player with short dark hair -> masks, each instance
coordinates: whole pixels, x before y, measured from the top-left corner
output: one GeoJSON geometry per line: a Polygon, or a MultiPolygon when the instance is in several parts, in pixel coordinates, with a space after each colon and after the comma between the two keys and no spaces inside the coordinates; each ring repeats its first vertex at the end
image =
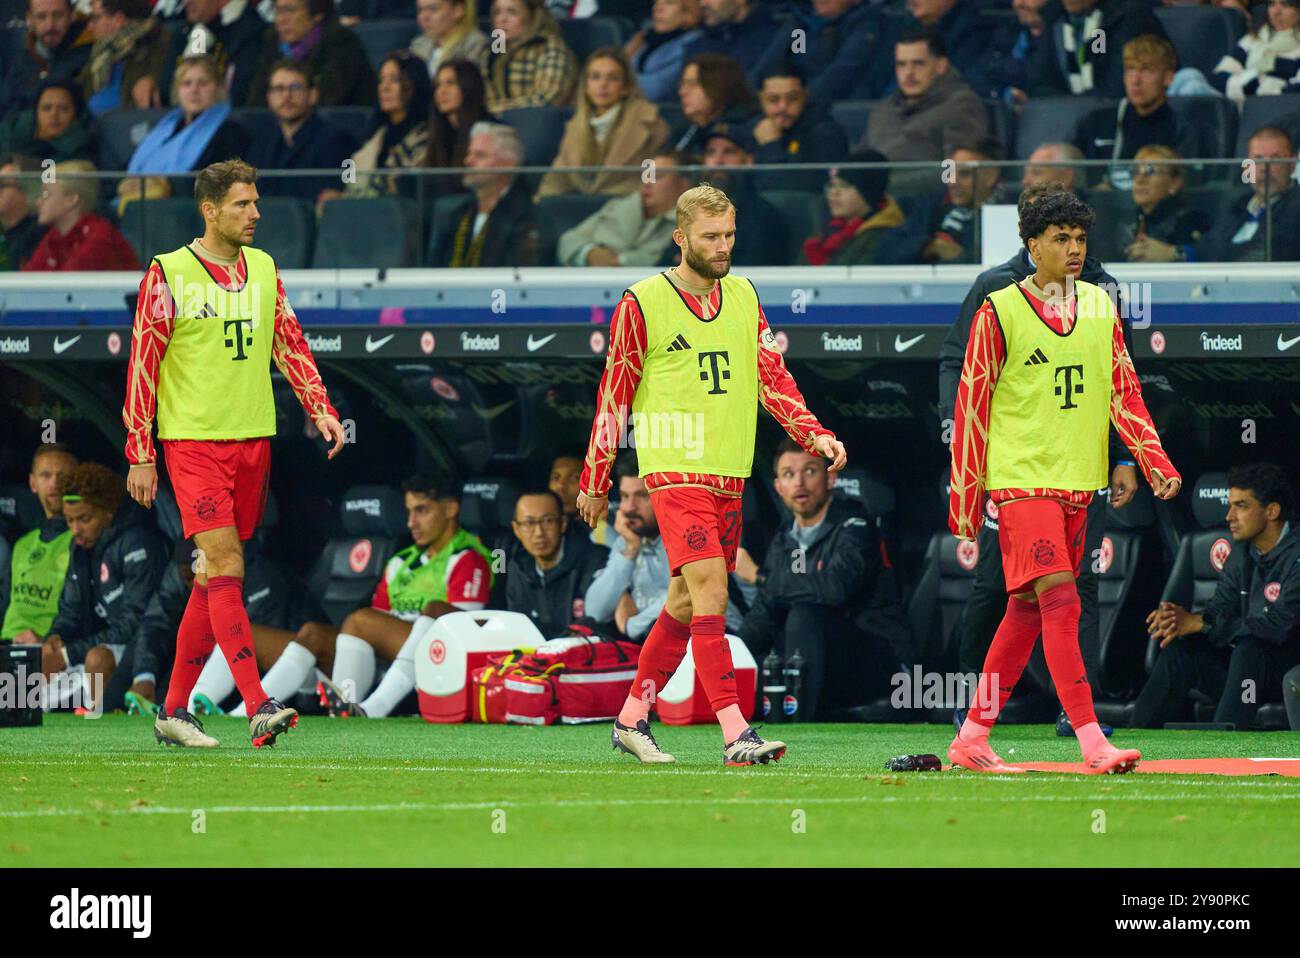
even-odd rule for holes
{"type": "Polygon", "coordinates": [[[29,487],[40,503],[44,517],[39,525],[19,538],[14,544],[7,575],[2,579],[4,598],[7,602],[0,631],[0,640],[26,644],[39,644],[54,620],[69,565],[72,535],[63,516],[63,501],[58,489],[61,480],[77,466],[77,459],[64,444],[51,443],[38,446],[33,456],[29,478],[29,487]]]}
{"type": "Polygon", "coordinates": [[[190,692],[215,644],[229,663],[247,709],[253,746],[268,745],[297,722],[297,712],[265,694],[259,678],[243,596],[242,541],[251,538],[261,520],[268,488],[271,438],[277,429],[269,366],[274,361],[335,456],[343,448],[344,434],[271,255],[251,246],[259,219],[256,169],[238,159],[208,165],[196,178],[195,199],[205,225],[204,235],[182,248],[155,257],[142,281],[135,314],[123,420],[127,428],[128,488],[133,498],[148,509],[156,496],[158,481],[151,429],[157,411],[158,430],[185,536],[193,538],[204,559],[178,632],[175,663],[164,709],[154,725],[158,742],[213,748],[217,743],[186,708],[190,692]]]}
{"type": "Polygon", "coordinates": [[[593,528],[607,516],[610,469],[631,416],[639,465],[661,529],[670,568],[667,602],[642,648],[635,682],[612,730],[612,745],[644,762],[673,762],[653,738],[648,721],[651,704],[683,660],[690,639],[696,671],[722,728],[726,765],[751,765],[781,758],[785,743],[763,741],[742,717],[725,623],[729,573],[734,570],[741,529],[741,495],[751,470],[758,406],[762,405],[806,451],[832,460],[832,470],[842,470],[846,460],[843,444],[811,414],[784,362],[752,282],[729,274],[736,235],[736,209],[725,193],[705,183],[681,194],[674,240],[682,250],[678,266],[634,284],[623,296],[611,320],[610,345],[580,487],[578,511],[593,528]]]}
{"type": "Polygon", "coordinates": [[[333,715],[378,718],[387,717],[415,687],[414,647],[439,616],[456,611],[475,611],[485,608],[493,581],[492,554],[476,535],[460,527],[459,518],[463,482],[445,473],[421,473],[408,478],[402,485],[413,544],[395,554],[387,563],[369,606],[348,614],[334,640],[332,678],[321,678],[317,688],[322,703],[333,715]],[[376,657],[392,663],[379,685],[363,700],[373,681],[376,657]]]}
{"type": "Polygon", "coordinates": [[[948,753],[953,763],[978,771],[1013,772],[1024,770],[1005,764],[988,745],[989,732],[1022,673],[1040,631],[1049,671],[1079,743],[1087,773],[1121,773],[1135,768],[1141,753],[1109,745],[1097,721],[1078,641],[1080,602],[1075,582],[1083,552],[1087,508],[1096,490],[1106,485],[1108,420],[1113,422],[1159,498],[1173,498],[1182,481],[1164,451],[1143,399],[1113,302],[1101,288],[1079,280],[1094,212],[1071,193],[1046,194],[1022,212],[1019,232],[1037,268],[1033,275],[990,294],[975,316],[963,366],[953,434],[949,527],[961,539],[975,539],[984,510],[985,489],[998,509],[1002,559],[1009,597],[1007,611],[989,649],[971,708],[948,753]]]}
{"type": "Polygon", "coordinates": [[[1250,729],[1260,705],[1287,695],[1284,673],[1300,664],[1300,538],[1289,526],[1293,508],[1290,484],[1284,471],[1273,463],[1253,463],[1234,467],[1227,473],[1228,501],[1227,523],[1234,543],[1213,595],[1200,612],[1191,612],[1173,602],[1163,602],[1147,616],[1149,634],[1160,640],[1161,651],[1133,709],[1132,724],[1136,727],[1162,727],[1164,723],[1189,717],[1193,689],[1218,701],[1213,722],[1233,724],[1238,730],[1250,729]],[[1242,694],[1251,682],[1256,692],[1252,696],[1242,694]]]}

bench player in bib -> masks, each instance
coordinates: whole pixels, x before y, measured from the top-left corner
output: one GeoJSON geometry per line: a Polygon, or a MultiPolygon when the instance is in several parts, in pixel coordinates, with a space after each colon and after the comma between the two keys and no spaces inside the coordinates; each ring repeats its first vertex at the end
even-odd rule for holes
{"type": "Polygon", "coordinates": [[[725,625],[729,571],[734,570],[741,529],[741,495],[752,464],[758,404],[762,405],[803,449],[831,460],[830,470],[840,471],[847,461],[843,444],[811,414],[785,364],[751,281],[729,274],[736,233],[736,209],[723,192],[705,183],[683,193],[677,204],[674,240],[682,248],[682,264],[634,284],[624,295],[612,317],[606,368],[599,387],[597,411],[580,480],[578,512],[593,528],[607,513],[611,468],[630,416],[639,465],[659,521],[671,571],[666,604],[642,646],[636,678],[612,731],[612,746],[649,764],[675,761],[656,742],[648,722],[650,708],[683,659],[690,639],[696,670],[722,729],[726,765],[751,765],[780,759],[787,747],[782,742],[764,742],[742,717],[725,625]]]}
{"type": "Polygon", "coordinates": [[[961,539],[977,538],[985,490],[999,509],[999,539],[1009,601],[987,655],[972,705],[947,754],[955,764],[978,771],[1023,772],[1004,763],[988,745],[989,732],[1024,669],[1040,631],[1051,678],[1080,745],[1087,773],[1130,772],[1141,757],[1136,749],[1121,750],[1108,743],[1096,719],[1078,639],[1080,603],[1075,581],[1084,551],[1086,511],[1095,490],[1107,485],[1107,431],[1111,421],[1158,497],[1168,500],[1178,493],[1182,480],[1165,452],[1146,408],[1112,300],[1103,289],[1080,280],[1093,211],[1070,192],[1042,197],[1021,214],[1020,230],[1037,272],[988,296],[974,318],[958,389],[952,455],[949,527],[961,539]]]}
{"type": "Polygon", "coordinates": [[[154,726],[159,743],[213,748],[218,744],[186,708],[192,688],[215,644],[227,659],[246,708],[254,747],[273,744],[278,735],[297,724],[297,712],[265,694],[258,673],[249,620],[242,599],[243,541],[251,538],[261,520],[269,479],[269,439],[277,430],[269,366],[273,360],[323,437],[331,443],[330,459],[343,448],[344,434],[271,256],[251,246],[258,220],[256,170],[239,159],[210,165],[197,176],[194,195],[206,228],[202,239],[153,259],[142,282],[134,320],[123,420],[127,428],[128,492],[147,509],[156,497],[158,480],[151,430],[156,408],[159,436],[186,538],[192,537],[203,558],[177,634],[176,656],[165,705],[154,726]]]}

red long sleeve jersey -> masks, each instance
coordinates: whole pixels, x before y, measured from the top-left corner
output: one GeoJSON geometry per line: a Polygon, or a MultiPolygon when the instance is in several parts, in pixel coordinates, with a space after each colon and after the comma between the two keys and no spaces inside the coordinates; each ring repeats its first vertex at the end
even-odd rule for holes
{"type": "MultiPolygon", "coordinates": [[[[127,430],[126,456],[131,465],[155,462],[152,427],[156,412],[159,369],[173,331],[175,306],[160,265],[154,260],[142,280],[133,325],[132,342],[123,420],[127,430]]],[[[302,329],[288,300],[277,269],[277,292],[272,353],[275,364],[288,381],[305,411],[315,420],[325,415],[337,417],[337,412],[331,404],[302,329]]],[[[243,255],[233,267],[203,260],[212,275],[224,288],[239,289],[247,273],[243,255]]]]}
{"type": "MultiPolygon", "coordinates": [[[[953,438],[949,522],[950,530],[960,538],[975,539],[981,521],[991,400],[1006,359],[1006,346],[992,306],[987,299],[974,317],[957,394],[953,438]]],[[[1157,479],[1180,477],[1164,450],[1141,394],[1140,384],[1126,348],[1120,323],[1115,322],[1112,340],[1112,396],[1109,416],[1126,446],[1132,451],[1147,481],[1154,486],[1157,479]]],[[[1088,506],[1095,492],[1041,488],[992,490],[989,495],[995,505],[1026,498],[1053,498],[1070,504],[1088,506]]],[[[1026,295],[1040,317],[1056,332],[1066,333],[1074,321],[1075,299],[1070,301],[1063,316],[1025,288],[1026,295]]]]}
{"type": "MultiPolygon", "coordinates": [[[[642,378],[647,342],[646,324],[636,298],[627,293],[616,307],[612,318],[606,366],[599,387],[596,415],[579,484],[581,492],[599,499],[608,493],[612,468],[636,390],[642,378]]],[[[758,347],[759,402],[796,442],[811,453],[816,436],[834,434],[823,427],[810,410],[787,368],[760,306],[757,330],[758,347]]],[[[646,489],[652,490],[672,486],[702,486],[728,496],[741,496],[745,479],[708,474],[659,472],[645,476],[646,489]]],[[[720,283],[704,298],[679,290],[694,313],[702,319],[711,318],[718,310],[720,283]]]]}

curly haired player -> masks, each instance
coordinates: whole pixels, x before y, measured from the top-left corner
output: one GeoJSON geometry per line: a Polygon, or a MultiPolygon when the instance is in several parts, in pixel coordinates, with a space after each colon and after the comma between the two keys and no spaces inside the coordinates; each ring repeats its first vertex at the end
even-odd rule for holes
{"type": "Polygon", "coordinates": [[[999,509],[999,539],[1009,599],[1007,610],[990,647],[971,708],[948,753],[954,764],[978,771],[1023,772],[1004,763],[988,745],[989,732],[1026,665],[1040,630],[1051,677],[1079,742],[1087,773],[1121,773],[1135,768],[1141,753],[1110,746],[1098,724],[1078,641],[1080,602],[1075,582],[1083,552],[1087,508],[1095,490],[1106,485],[1108,424],[1111,420],[1159,498],[1170,499],[1178,492],[1182,480],[1164,451],[1143,400],[1112,300],[1100,287],[1079,280],[1094,213],[1071,192],[1045,196],[1022,211],[1019,229],[1037,272],[990,295],[975,315],[958,388],[952,456],[949,527],[960,539],[976,538],[985,490],[999,509]]]}
{"type": "Polygon", "coordinates": [[[751,765],[779,759],[787,749],[783,742],[764,742],[742,717],[725,625],[728,574],[734,567],[740,538],[742,484],[751,471],[758,404],[762,404],[803,449],[832,460],[831,470],[841,470],[847,461],[844,446],[812,416],[785,364],[751,281],[729,274],[736,233],[736,209],[725,193],[705,183],[683,193],[677,202],[674,241],[682,248],[682,264],[641,281],[625,292],[612,317],[607,365],[599,388],[596,415],[579,484],[578,512],[593,528],[606,514],[611,468],[630,413],[634,426],[637,457],[659,521],[671,571],[667,602],[642,647],[635,683],[612,729],[612,746],[649,764],[675,761],[659,747],[648,725],[650,706],[681,663],[692,638],[695,667],[722,729],[726,765],[751,765]]]}
{"type": "Polygon", "coordinates": [[[344,434],[271,256],[251,246],[258,220],[256,170],[238,159],[207,166],[195,180],[195,200],[206,226],[202,239],[154,258],[142,282],[135,315],[123,419],[127,428],[128,490],[133,498],[148,509],[156,496],[158,480],[151,431],[156,406],[159,433],[185,536],[193,537],[204,558],[178,631],[176,657],[165,706],[154,727],[158,742],[191,747],[214,747],[218,744],[185,707],[193,686],[215,644],[225,655],[245,704],[253,746],[273,745],[277,736],[297,724],[297,712],[266,695],[259,679],[248,617],[242,599],[243,556],[241,542],[250,539],[260,522],[268,490],[270,438],[277,429],[269,366],[273,360],[324,438],[332,443],[330,459],[343,448],[344,434]]]}

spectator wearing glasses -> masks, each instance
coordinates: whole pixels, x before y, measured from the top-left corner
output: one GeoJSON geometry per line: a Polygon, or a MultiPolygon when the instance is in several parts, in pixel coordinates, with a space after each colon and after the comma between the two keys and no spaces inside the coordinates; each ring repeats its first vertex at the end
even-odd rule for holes
{"type": "MultiPolygon", "coordinates": [[[[352,137],[323,119],[316,110],[318,91],[310,69],[300,61],[285,59],[274,64],[266,94],[273,119],[256,127],[245,159],[261,171],[320,169],[339,169],[358,146],[352,137]]],[[[262,176],[257,183],[261,196],[282,196],[314,201],[320,192],[338,182],[336,175],[328,178],[262,176]]]]}
{"type": "Polygon", "coordinates": [[[1211,224],[1209,215],[1201,210],[1190,208],[1183,202],[1184,179],[1179,154],[1169,146],[1156,145],[1144,147],[1137,152],[1132,179],[1132,197],[1137,210],[1134,220],[1120,227],[1120,243],[1129,262],[1170,262],[1175,260],[1180,249],[1185,251],[1196,243],[1211,224]]]}
{"type": "Polygon", "coordinates": [[[486,69],[489,47],[488,37],[477,27],[476,0],[418,0],[416,7],[416,18],[422,32],[410,42],[410,50],[428,63],[431,80],[435,79],[440,67],[456,59],[472,62],[481,72],[486,69]]]}
{"type": "Polygon", "coordinates": [[[1234,543],[1215,592],[1200,612],[1191,612],[1172,602],[1164,602],[1147,616],[1149,634],[1160,641],[1161,651],[1133,710],[1133,727],[1160,727],[1163,723],[1190,717],[1192,690],[1218,700],[1214,722],[1234,724],[1238,730],[1250,729],[1260,704],[1282,699],[1284,673],[1300,664],[1300,535],[1290,528],[1292,501],[1286,474],[1273,463],[1258,463],[1232,468],[1227,476],[1229,506],[1226,518],[1234,543]]]}
{"type": "Polygon", "coordinates": [[[527,615],[546,639],[568,634],[570,624],[585,617],[585,595],[594,577],[607,561],[608,549],[592,543],[589,536],[567,536],[569,520],[565,515],[560,497],[548,489],[525,491],[517,498],[512,526],[517,542],[509,558],[509,573],[506,577],[506,603],[509,610],[527,615]]]}
{"type": "Polygon", "coordinates": [[[274,0],[275,24],[264,33],[256,71],[246,102],[248,106],[261,107],[265,104],[273,67],[280,59],[289,58],[304,62],[315,77],[319,106],[368,106],[374,103],[374,76],[369,59],[359,38],[352,30],[340,24],[334,13],[334,0],[274,0]]]}

